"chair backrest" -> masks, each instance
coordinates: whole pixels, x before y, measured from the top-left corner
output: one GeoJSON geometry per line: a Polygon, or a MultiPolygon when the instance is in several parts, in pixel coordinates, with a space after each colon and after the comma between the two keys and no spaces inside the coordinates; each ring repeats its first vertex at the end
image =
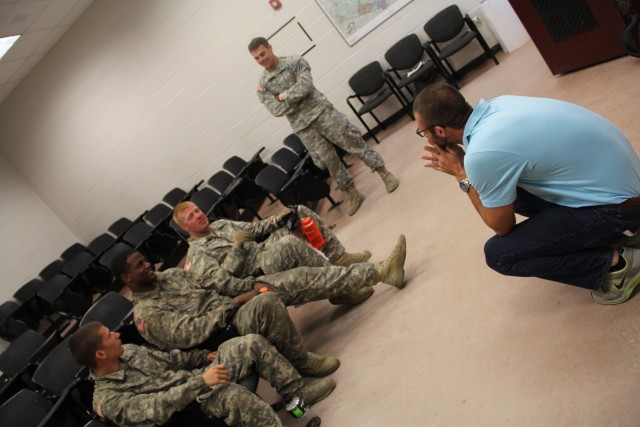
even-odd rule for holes
{"type": "Polygon", "coordinates": [[[271,162],[275,165],[279,166],[286,172],[290,175],[294,173],[297,168],[303,163],[303,159],[295,153],[286,147],[282,147],[272,154],[271,158],[271,162]]]}
{"type": "Polygon", "coordinates": [[[4,376],[13,376],[20,372],[24,366],[31,361],[46,341],[45,337],[32,330],[27,330],[13,341],[0,355],[0,370],[4,376]]]}
{"type": "Polygon", "coordinates": [[[223,170],[217,172],[208,179],[207,184],[213,188],[221,194],[225,191],[234,180],[234,176],[227,172],[223,170]]]}
{"type": "Polygon", "coordinates": [[[419,39],[416,34],[410,34],[397,42],[387,50],[384,56],[391,67],[398,70],[404,70],[412,67],[420,61],[424,55],[425,52],[419,39]]]}
{"type": "Polygon", "coordinates": [[[30,389],[22,389],[3,404],[0,408],[0,418],[5,426],[33,427],[38,426],[47,416],[54,406],[54,403],[30,389]]]}
{"type": "Polygon", "coordinates": [[[116,221],[108,227],[108,232],[118,238],[122,236],[131,226],[133,222],[127,218],[123,217],[116,221]]]}
{"type": "Polygon", "coordinates": [[[85,246],[79,243],[74,243],[66,249],[64,250],[60,256],[61,259],[65,262],[67,262],[74,258],[74,257],[80,253],[84,252],[88,249],[85,246]]]}
{"type": "Polygon", "coordinates": [[[39,325],[39,320],[29,309],[27,303],[17,303],[13,301],[6,301],[0,305],[0,337],[8,341],[15,339],[29,329],[37,329],[39,325]]]}
{"type": "Polygon", "coordinates": [[[428,21],[424,26],[424,30],[431,39],[433,41],[437,43],[450,40],[456,37],[464,27],[465,23],[463,16],[458,6],[454,4],[442,10],[428,21]]]}
{"type": "Polygon", "coordinates": [[[167,193],[165,195],[162,199],[163,201],[172,207],[175,207],[179,203],[184,200],[187,196],[187,192],[181,189],[176,187],[171,190],[167,193]]]}
{"type": "Polygon", "coordinates": [[[143,220],[153,227],[157,227],[164,223],[168,223],[168,221],[172,215],[172,209],[166,205],[162,203],[158,203],[152,208],[143,216],[143,220]]]}
{"type": "Polygon", "coordinates": [[[97,256],[103,253],[115,242],[115,238],[110,234],[106,233],[102,233],[102,234],[93,239],[88,245],[87,247],[90,252],[97,256]]]}
{"type": "Polygon", "coordinates": [[[60,273],[64,265],[63,261],[59,259],[53,261],[42,269],[39,273],[39,276],[45,281],[49,280],[56,275],[60,273]]]}
{"type": "Polygon", "coordinates": [[[277,197],[286,183],[290,180],[290,176],[279,168],[273,165],[268,165],[257,175],[255,180],[257,184],[277,197]]]}
{"type": "Polygon", "coordinates": [[[109,248],[99,259],[99,263],[111,270],[111,262],[117,254],[123,251],[134,249],[128,244],[123,242],[119,242],[109,248]]]}
{"type": "Polygon", "coordinates": [[[118,293],[112,291],[108,293],[101,298],[85,313],[80,322],[80,327],[91,321],[99,321],[111,331],[118,331],[122,324],[129,316],[133,309],[133,305],[131,301],[118,293]]]}
{"type": "Polygon", "coordinates": [[[43,286],[44,282],[41,280],[36,278],[31,280],[19,288],[14,294],[14,296],[18,301],[25,302],[31,301],[35,296],[38,290],[43,286]]]}
{"type": "Polygon", "coordinates": [[[136,247],[141,244],[144,240],[148,238],[152,229],[150,225],[142,221],[140,221],[133,224],[126,232],[122,237],[123,241],[130,244],[131,246],[136,247]]]}
{"type": "Polygon", "coordinates": [[[385,83],[384,71],[378,61],[373,61],[360,69],[349,79],[348,84],[357,96],[367,96],[375,94],[384,87],[385,83]]]}
{"type": "Polygon", "coordinates": [[[232,156],[223,163],[223,168],[228,171],[234,176],[238,176],[238,175],[247,164],[247,162],[241,158],[237,156],[232,156]]]}
{"type": "Polygon", "coordinates": [[[31,378],[34,383],[54,395],[59,397],[64,391],[68,387],[75,382],[76,378],[80,377],[82,373],[88,370],[76,362],[72,357],[68,350],[68,346],[69,336],[57,345],[41,362],[31,378]]]}
{"type": "Polygon", "coordinates": [[[299,156],[302,157],[306,154],[307,150],[306,148],[300,139],[296,134],[290,134],[283,140],[283,144],[293,151],[299,156]]]}

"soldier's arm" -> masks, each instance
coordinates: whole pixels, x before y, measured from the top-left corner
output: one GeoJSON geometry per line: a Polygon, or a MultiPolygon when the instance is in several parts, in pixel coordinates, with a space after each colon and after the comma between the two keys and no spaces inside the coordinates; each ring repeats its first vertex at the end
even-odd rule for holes
{"type": "Polygon", "coordinates": [[[274,117],[279,117],[295,112],[295,109],[283,102],[278,101],[277,98],[278,94],[274,94],[270,92],[263,88],[258,87],[257,94],[260,101],[268,110],[274,117]]]}
{"type": "Polygon", "coordinates": [[[167,422],[174,413],[184,409],[202,393],[208,389],[204,381],[202,375],[196,374],[184,383],[161,392],[145,394],[136,394],[129,392],[114,391],[106,396],[102,393],[96,396],[95,404],[104,417],[109,419],[119,425],[127,425],[144,426],[161,425],[167,422]]]}
{"type": "Polygon", "coordinates": [[[296,83],[284,92],[283,103],[292,106],[297,104],[302,100],[311,94],[314,89],[312,76],[311,73],[311,69],[307,61],[300,57],[293,70],[296,76],[296,83]]]}

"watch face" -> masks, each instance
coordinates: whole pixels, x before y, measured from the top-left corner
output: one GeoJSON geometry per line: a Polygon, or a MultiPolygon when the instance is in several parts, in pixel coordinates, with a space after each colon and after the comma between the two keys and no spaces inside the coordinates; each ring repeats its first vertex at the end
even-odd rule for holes
{"type": "Polygon", "coordinates": [[[460,180],[459,183],[460,189],[464,192],[468,192],[470,187],[470,183],[468,179],[462,179],[464,180],[460,180]]]}

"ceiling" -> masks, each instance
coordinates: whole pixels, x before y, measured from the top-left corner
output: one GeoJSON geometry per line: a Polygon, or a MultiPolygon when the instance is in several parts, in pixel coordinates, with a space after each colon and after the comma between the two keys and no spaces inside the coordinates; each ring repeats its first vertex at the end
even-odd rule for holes
{"type": "Polygon", "coordinates": [[[9,94],[54,45],[94,0],[0,0],[0,37],[11,36],[21,34],[20,38],[0,61],[0,104],[9,94]]]}

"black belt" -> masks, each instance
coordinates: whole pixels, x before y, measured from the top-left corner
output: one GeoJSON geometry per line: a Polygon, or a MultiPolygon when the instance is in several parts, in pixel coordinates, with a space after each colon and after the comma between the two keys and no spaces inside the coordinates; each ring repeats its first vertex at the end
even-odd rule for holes
{"type": "Polygon", "coordinates": [[[628,206],[626,207],[633,206],[640,206],[640,197],[636,197],[626,200],[626,201],[619,204],[619,206],[628,206]]]}

